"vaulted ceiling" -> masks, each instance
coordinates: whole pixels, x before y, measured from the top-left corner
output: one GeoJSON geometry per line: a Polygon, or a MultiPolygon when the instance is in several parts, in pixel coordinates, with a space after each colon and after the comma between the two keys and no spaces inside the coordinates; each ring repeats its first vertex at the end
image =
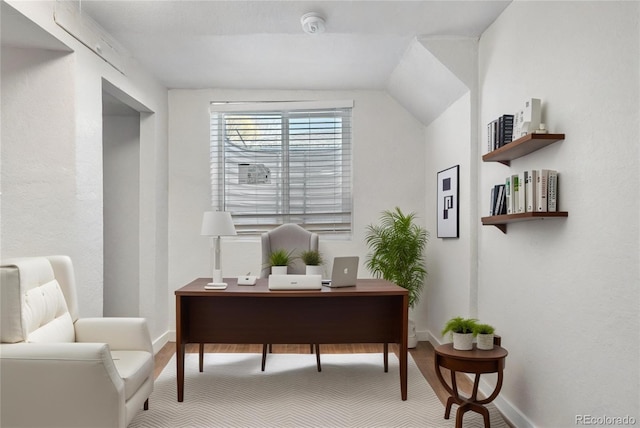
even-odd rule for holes
{"type": "Polygon", "coordinates": [[[511,0],[433,1],[405,0],[330,0],[279,0],[223,0],[201,1],[179,0],[155,1],[107,0],[75,1],[81,13],[95,21],[168,88],[286,89],[333,90],[370,89],[387,90],[424,123],[428,123],[464,89],[464,84],[454,77],[450,79],[443,78],[444,67],[428,49],[429,40],[465,38],[476,40],[507,6],[511,0]],[[311,35],[303,32],[300,19],[306,12],[317,12],[325,18],[324,33],[311,35]]]}

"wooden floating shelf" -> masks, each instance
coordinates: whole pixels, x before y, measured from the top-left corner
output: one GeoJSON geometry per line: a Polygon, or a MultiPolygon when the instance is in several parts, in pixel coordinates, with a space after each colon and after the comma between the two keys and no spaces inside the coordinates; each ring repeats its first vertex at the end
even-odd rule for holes
{"type": "Polygon", "coordinates": [[[532,133],[511,142],[493,151],[483,155],[482,160],[486,162],[499,162],[509,167],[510,161],[531,153],[558,141],[564,140],[566,134],[536,134],[532,133]]]}
{"type": "Polygon", "coordinates": [[[481,219],[483,225],[492,225],[498,228],[504,233],[506,234],[507,224],[511,223],[536,220],[541,220],[549,218],[563,218],[568,217],[568,212],[558,211],[560,212],[529,212],[525,213],[501,215],[485,217],[481,219]]]}

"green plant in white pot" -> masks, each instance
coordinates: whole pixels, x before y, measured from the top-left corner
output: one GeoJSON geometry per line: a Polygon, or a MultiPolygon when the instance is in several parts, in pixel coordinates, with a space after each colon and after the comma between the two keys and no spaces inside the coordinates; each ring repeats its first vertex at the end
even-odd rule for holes
{"type": "Polygon", "coordinates": [[[441,333],[444,337],[448,332],[453,340],[453,348],[457,350],[471,350],[473,346],[474,329],[476,326],[476,319],[467,318],[467,319],[459,316],[451,319],[446,323],[441,333]]]}
{"type": "Polygon", "coordinates": [[[269,256],[269,260],[271,267],[271,274],[287,274],[288,270],[288,266],[293,262],[292,251],[288,252],[283,249],[278,249],[271,252],[269,256]]]}
{"type": "Polygon", "coordinates": [[[323,271],[323,267],[324,261],[322,256],[320,252],[316,250],[307,250],[300,253],[300,257],[305,265],[307,275],[322,275],[323,271]]]}
{"type": "Polygon", "coordinates": [[[494,345],[494,336],[495,328],[488,324],[476,324],[473,330],[473,334],[477,340],[477,348],[481,350],[492,350],[494,345]]]}
{"type": "MultiPolygon", "coordinates": [[[[392,211],[384,211],[380,219],[380,224],[367,226],[365,239],[370,251],[365,264],[375,277],[388,280],[408,290],[409,307],[413,308],[418,301],[427,273],[425,265],[424,252],[429,236],[427,230],[415,223],[416,213],[405,214],[397,207],[392,211]]],[[[409,319],[409,347],[415,347],[417,343],[414,324],[409,319]]]]}

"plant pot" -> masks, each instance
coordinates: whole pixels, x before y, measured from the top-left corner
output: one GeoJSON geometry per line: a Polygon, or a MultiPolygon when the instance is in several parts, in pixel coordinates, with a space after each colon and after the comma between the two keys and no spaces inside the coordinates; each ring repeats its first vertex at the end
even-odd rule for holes
{"type": "Polygon", "coordinates": [[[494,345],[494,334],[478,334],[477,337],[477,348],[480,350],[492,350],[494,345]]]}
{"type": "Polygon", "coordinates": [[[306,275],[322,275],[323,273],[323,267],[319,265],[306,265],[306,275]]]}
{"type": "Polygon", "coordinates": [[[274,275],[286,275],[288,272],[288,267],[286,266],[272,266],[271,269],[271,273],[274,275]]]}
{"type": "Polygon", "coordinates": [[[472,350],[473,346],[473,333],[457,333],[453,332],[453,348],[457,350],[472,350]]]}

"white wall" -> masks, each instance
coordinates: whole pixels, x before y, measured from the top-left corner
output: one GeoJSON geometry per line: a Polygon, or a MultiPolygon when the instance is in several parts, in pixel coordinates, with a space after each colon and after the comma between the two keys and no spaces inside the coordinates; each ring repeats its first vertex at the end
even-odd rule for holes
{"type": "Polygon", "coordinates": [[[2,48],[2,221],[1,251],[3,258],[64,252],[73,258],[77,281],[81,316],[98,316],[102,314],[103,299],[102,98],[103,78],[145,107],[140,124],[140,315],[147,316],[153,339],[166,334],[168,308],[166,263],[167,175],[167,106],[166,89],[151,75],[143,70],[130,58],[123,58],[125,74],[119,72],[55,24],[53,17],[54,2],[14,2],[10,5],[72,50],[70,55],[40,49],[2,48]]]}
{"type": "MultiPolygon", "coordinates": [[[[353,190],[354,208],[353,235],[351,239],[334,240],[324,237],[320,238],[320,249],[329,260],[341,255],[360,255],[360,277],[371,276],[363,266],[367,251],[364,239],[366,225],[377,222],[380,212],[398,206],[405,212],[416,212],[421,223],[426,224],[426,217],[433,214],[424,212],[425,200],[424,130],[422,125],[383,91],[265,91],[215,90],[170,90],[169,95],[169,151],[170,155],[169,228],[169,294],[197,277],[210,277],[211,261],[208,238],[199,235],[203,211],[211,210],[209,167],[209,103],[214,100],[336,100],[353,99],[355,103],[353,111],[353,190]]],[[[222,238],[222,264],[224,276],[234,276],[259,272],[261,260],[259,238],[222,238]]],[[[416,327],[418,331],[427,329],[424,323],[416,327]]]]}
{"type": "Polygon", "coordinates": [[[429,220],[428,229],[432,231],[427,257],[428,278],[426,298],[429,339],[434,345],[450,340],[441,337],[440,332],[446,321],[455,316],[474,316],[477,300],[471,296],[472,285],[475,281],[475,261],[470,258],[471,246],[475,245],[474,230],[475,219],[471,218],[472,208],[470,203],[471,193],[474,192],[470,158],[471,134],[470,120],[472,107],[471,103],[472,93],[466,93],[426,129],[426,169],[428,173],[426,180],[427,208],[429,212],[429,220]],[[459,164],[459,238],[437,238],[436,198],[437,192],[437,172],[459,164]]]}
{"type": "Polygon", "coordinates": [[[139,258],[140,248],[139,238],[140,230],[139,202],[140,198],[140,114],[136,113],[131,115],[106,115],[103,120],[103,151],[104,251],[103,316],[139,316],[140,306],[139,258]]]}
{"type": "Polygon", "coordinates": [[[522,2],[513,2],[480,39],[479,64],[481,103],[479,134],[482,142],[486,123],[502,114],[515,111],[528,96],[543,99],[543,120],[552,132],[567,133],[564,141],[512,162],[510,168],[493,162],[479,164],[480,213],[488,212],[490,188],[513,171],[544,167],[560,170],[560,209],[570,212],[567,219],[510,224],[506,235],[493,227],[482,227],[479,233],[479,318],[496,326],[508,351],[505,383],[498,404],[511,411],[517,426],[565,427],[576,425],[576,415],[620,417],[629,415],[640,421],[639,407],[640,349],[638,343],[640,303],[638,171],[639,167],[639,2],[522,2]]]}

